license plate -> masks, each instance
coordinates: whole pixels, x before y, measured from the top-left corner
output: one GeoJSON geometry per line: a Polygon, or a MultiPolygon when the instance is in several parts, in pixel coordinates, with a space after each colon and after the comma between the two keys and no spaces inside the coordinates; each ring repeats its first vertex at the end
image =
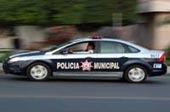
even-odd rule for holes
{"type": "Polygon", "coordinates": [[[154,63],[153,68],[162,68],[162,64],[155,64],[154,63]]]}

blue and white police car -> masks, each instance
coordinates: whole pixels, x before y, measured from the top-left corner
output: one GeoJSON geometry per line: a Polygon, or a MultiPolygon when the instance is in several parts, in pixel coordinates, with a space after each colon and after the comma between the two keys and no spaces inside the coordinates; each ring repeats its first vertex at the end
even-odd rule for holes
{"type": "Polygon", "coordinates": [[[165,52],[161,51],[149,50],[135,44],[121,40],[116,39],[104,38],[94,37],[96,38],[86,38],[76,39],[68,42],[60,46],[56,46],[44,51],[34,51],[30,52],[11,55],[8,60],[3,63],[3,68],[5,73],[9,74],[22,75],[26,76],[32,80],[41,81],[46,80],[50,77],[55,76],[64,76],[64,78],[71,77],[79,77],[83,76],[92,77],[115,77],[122,78],[129,82],[133,82],[135,83],[142,82],[148,77],[161,75],[166,74],[167,67],[164,63],[165,59],[165,52]]]}

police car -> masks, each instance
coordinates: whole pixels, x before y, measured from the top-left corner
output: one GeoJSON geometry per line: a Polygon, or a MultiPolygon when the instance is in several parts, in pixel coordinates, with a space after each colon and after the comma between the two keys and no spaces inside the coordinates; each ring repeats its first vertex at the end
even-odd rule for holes
{"type": "Polygon", "coordinates": [[[28,77],[32,80],[40,81],[45,80],[52,76],[64,76],[65,78],[70,77],[82,77],[86,76],[91,77],[117,77],[122,78],[129,82],[133,82],[136,83],[144,81],[147,77],[156,76],[162,75],[166,73],[167,69],[166,65],[164,64],[165,58],[165,51],[156,51],[147,49],[132,43],[121,40],[115,39],[96,37],[92,38],[86,38],[76,39],[68,42],[60,46],[56,46],[44,51],[36,51],[11,55],[8,60],[3,63],[4,72],[8,74],[23,75],[28,77]]]}

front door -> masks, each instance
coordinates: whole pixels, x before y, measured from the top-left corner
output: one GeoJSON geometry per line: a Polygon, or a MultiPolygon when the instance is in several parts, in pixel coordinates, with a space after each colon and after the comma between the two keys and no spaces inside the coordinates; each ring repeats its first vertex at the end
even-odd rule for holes
{"type": "Polygon", "coordinates": [[[55,72],[89,72],[93,71],[93,62],[96,56],[97,56],[95,48],[95,42],[82,42],[70,46],[61,50],[54,54],[52,55],[56,58],[53,58],[53,64],[56,68],[55,72]]]}

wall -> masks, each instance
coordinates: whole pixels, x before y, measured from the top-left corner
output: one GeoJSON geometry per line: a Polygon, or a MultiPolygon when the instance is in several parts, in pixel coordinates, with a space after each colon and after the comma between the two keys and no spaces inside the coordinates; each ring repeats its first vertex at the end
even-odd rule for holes
{"type": "Polygon", "coordinates": [[[23,43],[22,42],[23,47],[26,47],[30,45],[31,43],[36,42],[41,42],[45,40],[45,39],[48,35],[46,33],[45,28],[37,26],[16,26],[15,29],[16,35],[21,39],[23,43]]]}
{"type": "Polygon", "coordinates": [[[12,43],[11,45],[12,41],[10,41],[14,38],[12,37],[6,37],[4,38],[0,38],[0,50],[4,50],[2,49],[6,48],[4,49],[9,48],[9,49],[13,48],[12,43]]]}
{"type": "Polygon", "coordinates": [[[170,23],[168,24],[166,24],[164,23],[167,17],[169,17],[170,19],[170,13],[155,13],[155,17],[154,22],[155,22],[154,29],[154,40],[153,44],[154,43],[153,47],[155,48],[162,49],[169,47],[170,47],[170,23]]]}
{"type": "Polygon", "coordinates": [[[140,14],[143,19],[143,25],[145,26],[146,32],[146,40],[148,40],[148,43],[145,44],[150,45],[150,48],[155,49],[164,49],[170,46],[170,36],[169,38],[170,32],[170,23],[168,24],[167,22],[165,25],[165,21],[168,17],[170,20],[170,0],[139,0],[138,10],[139,16],[140,14]]]}

